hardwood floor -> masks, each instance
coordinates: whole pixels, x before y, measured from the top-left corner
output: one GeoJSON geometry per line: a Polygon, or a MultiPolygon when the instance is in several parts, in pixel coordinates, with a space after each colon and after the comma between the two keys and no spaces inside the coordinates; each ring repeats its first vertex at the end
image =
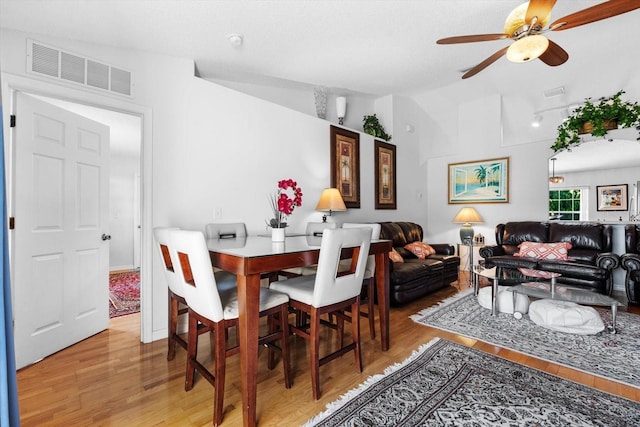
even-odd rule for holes
{"type": "MultiPolygon", "coordinates": [[[[145,345],[139,342],[139,313],[110,320],[110,329],[51,356],[18,372],[19,398],[22,426],[84,426],[93,425],[128,426],[196,426],[211,425],[213,390],[209,383],[198,376],[193,390],[184,392],[185,351],[179,347],[174,361],[166,361],[166,339],[145,345]]],[[[317,401],[312,400],[307,344],[300,338],[291,339],[294,385],[290,390],[285,389],[281,362],[272,372],[267,370],[266,350],[260,349],[258,388],[258,419],[261,426],[299,425],[325,409],[325,405],[366,380],[371,375],[382,373],[387,366],[402,361],[421,345],[436,337],[441,337],[605,391],[640,402],[640,390],[464,337],[416,324],[408,316],[459,292],[457,283],[422,299],[402,307],[391,308],[391,349],[385,353],[380,350],[379,338],[373,342],[369,337],[367,322],[361,322],[364,372],[357,372],[353,356],[347,355],[321,367],[322,397],[317,401]]],[[[241,425],[240,372],[238,356],[227,359],[224,425],[241,425]]],[[[201,340],[200,355],[205,358],[209,350],[207,340],[201,340]]],[[[325,331],[328,345],[336,342],[333,331],[325,331]]],[[[631,307],[628,311],[640,314],[640,307],[631,307]]],[[[461,289],[467,289],[467,281],[462,281],[461,289]]]]}

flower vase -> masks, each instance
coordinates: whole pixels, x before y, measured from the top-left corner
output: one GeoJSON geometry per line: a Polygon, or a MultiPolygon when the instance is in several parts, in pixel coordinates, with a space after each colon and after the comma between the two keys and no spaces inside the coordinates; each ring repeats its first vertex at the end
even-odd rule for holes
{"type": "Polygon", "coordinates": [[[284,242],[285,240],[285,228],[272,228],[272,242],[284,242]]]}

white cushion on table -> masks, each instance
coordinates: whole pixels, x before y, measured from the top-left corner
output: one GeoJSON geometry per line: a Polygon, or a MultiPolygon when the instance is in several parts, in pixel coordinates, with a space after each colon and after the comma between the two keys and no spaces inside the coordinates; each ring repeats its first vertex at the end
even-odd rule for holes
{"type": "MultiPolygon", "coordinates": [[[[514,311],[513,306],[513,293],[506,290],[508,286],[498,286],[498,291],[496,301],[496,310],[499,312],[513,314],[514,311]]],[[[478,292],[478,303],[483,307],[490,310],[492,305],[491,296],[491,286],[481,288],[478,292]]],[[[516,311],[525,314],[528,312],[529,306],[529,298],[525,295],[521,294],[517,294],[516,299],[516,311]]]]}
{"type": "Polygon", "coordinates": [[[599,314],[593,307],[582,306],[572,302],[563,301],[548,299],[541,299],[531,303],[529,309],[529,316],[532,321],[538,325],[546,328],[562,332],[584,335],[589,335],[596,334],[602,331],[605,327],[599,314]]]}

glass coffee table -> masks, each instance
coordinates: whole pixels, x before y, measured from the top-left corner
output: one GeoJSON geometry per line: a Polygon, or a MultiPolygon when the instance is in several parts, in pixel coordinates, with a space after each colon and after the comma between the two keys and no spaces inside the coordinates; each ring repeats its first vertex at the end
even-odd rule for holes
{"type": "Polygon", "coordinates": [[[617,333],[616,326],[617,310],[618,306],[624,306],[621,302],[611,297],[584,289],[563,285],[557,286],[553,278],[550,283],[535,282],[531,283],[523,283],[507,289],[513,293],[514,305],[517,294],[521,294],[536,298],[545,299],[553,299],[563,301],[573,302],[578,304],[592,306],[610,306],[612,319],[611,324],[606,327],[608,332],[613,334],[617,333]]]}
{"type": "Polygon", "coordinates": [[[488,268],[483,265],[474,265],[472,270],[475,277],[473,278],[474,295],[478,296],[479,286],[479,276],[484,277],[492,281],[491,310],[491,316],[495,315],[496,311],[496,299],[499,285],[512,287],[529,282],[537,282],[550,281],[555,289],[555,284],[556,278],[561,276],[561,274],[525,268],[509,267],[499,267],[499,266],[488,268]]]}

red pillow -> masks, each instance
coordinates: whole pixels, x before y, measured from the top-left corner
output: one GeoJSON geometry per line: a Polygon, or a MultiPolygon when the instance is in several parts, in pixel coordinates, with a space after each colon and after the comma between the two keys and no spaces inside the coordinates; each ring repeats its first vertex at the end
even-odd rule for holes
{"type": "Polygon", "coordinates": [[[568,260],[568,250],[572,247],[571,243],[566,242],[550,243],[526,242],[522,242],[519,246],[519,252],[514,254],[514,256],[526,257],[549,260],[561,260],[565,261],[568,260]]]}
{"type": "Polygon", "coordinates": [[[437,252],[431,246],[424,242],[414,242],[404,246],[404,248],[411,252],[415,255],[420,259],[424,259],[429,256],[434,254],[437,252]]]}
{"type": "Polygon", "coordinates": [[[400,254],[394,249],[392,249],[389,253],[389,258],[395,263],[402,263],[405,261],[404,260],[400,254]]]}

